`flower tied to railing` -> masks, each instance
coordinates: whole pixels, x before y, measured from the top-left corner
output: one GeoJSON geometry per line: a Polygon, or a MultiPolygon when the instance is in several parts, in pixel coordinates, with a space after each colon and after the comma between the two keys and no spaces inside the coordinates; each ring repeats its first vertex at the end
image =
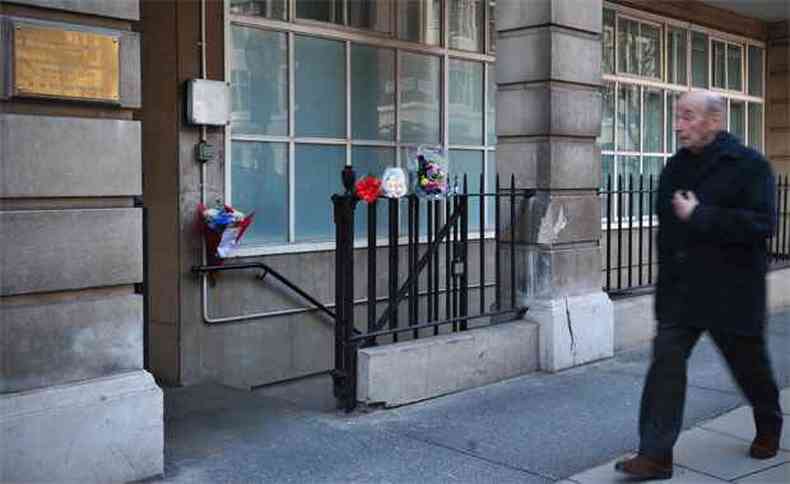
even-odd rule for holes
{"type": "Polygon", "coordinates": [[[381,193],[382,183],[378,178],[371,176],[365,176],[357,181],[355,187],[355,192],[357,197],[369,204],[373,203],[377,200],[381,193]]]}
{"type": "Polygon", "coordinates": [[[215,208],[210,208],[201,202],[198,206],[197,213],[197,222],[206,244],[208,265],[222,265],[222,259],[231,256],[240,245],[242,237],[254,219],[254,212],[246,215],[230,206],[221,204],[218,200],[215,208]]]}

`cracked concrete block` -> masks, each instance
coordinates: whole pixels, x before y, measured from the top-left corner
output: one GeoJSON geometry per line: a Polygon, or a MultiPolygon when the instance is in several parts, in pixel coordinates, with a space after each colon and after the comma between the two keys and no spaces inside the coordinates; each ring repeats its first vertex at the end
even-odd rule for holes
{"type": "Polygon", "coordinates": [[[525,319],[538,323],[540,336],[540,368],[545,371],[557,371],[613,356],[614,352],[614,315],[612,303],[607,295],[600,290],[586,295],[536,300],[531,303],[525,319]]]}

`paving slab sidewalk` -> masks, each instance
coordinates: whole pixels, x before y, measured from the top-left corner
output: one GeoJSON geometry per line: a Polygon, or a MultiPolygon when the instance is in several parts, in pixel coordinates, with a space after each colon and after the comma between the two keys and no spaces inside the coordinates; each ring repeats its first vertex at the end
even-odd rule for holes
{"type": "MultiPolygon", "coordinates": [[[[747,454],[749,445],[756,432],[750,406],[742,406],[721,416],[701,423],[682,433],[675,449],[675,462],[673,478],[665,482],[684,484],[735,482],[733,483],[788,484],[790,479],[790,425],[785,426],[780,444],[781,450],[776,457],[766,460],[751,459],[747,454]]],[[[614,470],[614,463],[622,457],[607,463],[572,476],[561,484],[597,484],[629,482],[628,478],[614,470]]],[[[790,423],[790,389],[784,389],[781,393],[782,408],[785,415],[785,420],[790,423]]]]}

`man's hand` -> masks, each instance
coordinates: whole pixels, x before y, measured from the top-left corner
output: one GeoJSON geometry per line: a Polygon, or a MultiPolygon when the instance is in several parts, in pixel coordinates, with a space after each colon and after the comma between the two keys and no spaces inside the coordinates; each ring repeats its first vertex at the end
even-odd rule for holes
{"type": "Polygon", "coordinates": [[[684,222],[689,220],[696,207],[700,204],[694,192],[690,191],[676,191],[673,196],[672,203],[674,212],[677,217],[684,222]]]}

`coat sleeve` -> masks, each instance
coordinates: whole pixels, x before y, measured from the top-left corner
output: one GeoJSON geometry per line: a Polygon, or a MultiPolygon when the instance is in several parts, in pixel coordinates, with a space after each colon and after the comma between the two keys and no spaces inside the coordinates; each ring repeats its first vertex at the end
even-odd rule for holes
{"type": "Polygon", "coordinates": [[[767,161],[755,161],[754,169],[748,174],[748,180],[739,198],[737,207],[725,208],[709,205],[701,204],[697,206],[689,220],[690,229],[698,236],[708,241],[715,241],[722,244],[734,243],[739,244],[750,244],[759,242],[768,238],[774,233],[776,221],[775,200],[775,187],[774,176],[767,161]]]}

